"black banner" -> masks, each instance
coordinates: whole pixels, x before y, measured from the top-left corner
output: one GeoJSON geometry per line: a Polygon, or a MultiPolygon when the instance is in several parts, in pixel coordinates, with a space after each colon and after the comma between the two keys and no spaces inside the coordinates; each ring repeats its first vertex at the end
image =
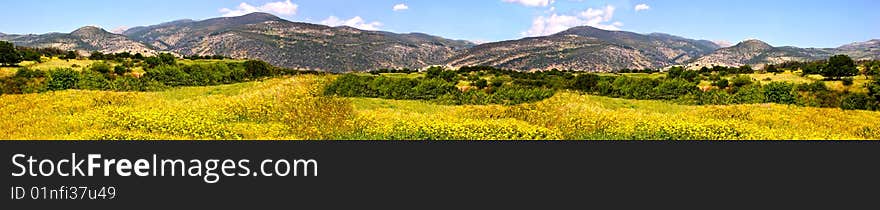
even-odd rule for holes
{"type": "Polygon", "coordinates": [[[880,175],[877,162],[880,158],[880,144],[869,142],[684,142],[538,141],[486,142],[464,141],[139,141],[1,141],[0,148],[4,163],[2,181],[5,190],[2,207],[98,207],[175,208],[182,205],[206,208],[252,208],[264,206],[333,209],[348,208],[419,209],[423,208],[494,209],[506,208],[569,209],[600,206],[618,209],[716,208],[785,209],[800,207],[844,209],[876,207],[880,175]],[[147,176],[138,176],[134,171],[126,177],[119,176],[115,168],[98,168],[93,176],[59,176],[57,172],[68,173],[69,164],[56,164],[60,160],[72,159],[74,153],[79,161],[91,154],[101,154],[101,160],[134,160],[170,159],[208,161],[218,159],[216,174],[220,172],[224,160],[233,160],[236,176],[219,175],[216,183],[208,183],[204,176],[153,176],[152,168],[144,171],[147,176]],[[291,166],[297,160],[315,160],[314,175],[300,168],[299,176],[264,176],[263,171],[277,174],[285,171],[286,166],[274,167],[283,158],[291,166]],[[53,176],[43,177],[37,167],[37,176],[25,175],[22,166],[28,164],[27,157],[33,157],[38,168],[42,159],[47,159],[42,172],[49,173],[49,165],[54,165],[53,176]],[[103,191],[105,195],[71,200],[72,187],[95,195],[103,191]],[[247,158],[248,174],[241,170],[238,161],[247,158]],[[260,162],[267,159],[274,160],[266,170],[261,171],[260,162]],[[108,198],[110,186],[114,191],[114,198],[108,198]],[[108,169],[110,176],[104,176],[103,171],[108,169]]]}

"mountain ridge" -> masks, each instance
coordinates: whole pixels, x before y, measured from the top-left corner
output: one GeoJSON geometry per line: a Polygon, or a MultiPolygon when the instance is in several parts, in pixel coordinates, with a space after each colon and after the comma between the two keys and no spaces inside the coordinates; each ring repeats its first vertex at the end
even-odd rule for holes
{"type": "Polygon", "coordinates": [[[715,65],[737,66],[823,59],[835,54],[845,54],[857,59],[880,59],[880,39],[849,43],[836,48],[802,48],[790,46],[775,47],[758,39],[745,40],[730,47],[723,47],[713,41],[692,39],[659,32],[644,34],[625,31],[610,31],[588,26],[578,26],[550,35],[478,44],[463,40],[456,40],[419,32],[401,33],[362,30],[347,26],[332,27],[318,24],[289,21],[269,13],[252,13],[241,16],[212,18],[203,20],[181,19],[153,25],[133,27],[119,34],[113,34],[99,27],[85,26],[68,33],[56,33],[20,35],[0,33],[0,40],[10,41],[20,46],[37,47],[54,47],[65,50],[75,50],[85,53],[98,50],[105,53],[128,52],[150,55],[160,52],[169,52],[180,55],[222,55],[236,58],[264,60],[274,65],[291,68],[335,72],[364,71],[380,68],[422,68],[434,65],[443,65],[453,67],[485,65],[524,71],[563,69],[586,71],[613,71],[622,69],[663,68],[676,65],[683,65],[693,68],[715,65]]]}

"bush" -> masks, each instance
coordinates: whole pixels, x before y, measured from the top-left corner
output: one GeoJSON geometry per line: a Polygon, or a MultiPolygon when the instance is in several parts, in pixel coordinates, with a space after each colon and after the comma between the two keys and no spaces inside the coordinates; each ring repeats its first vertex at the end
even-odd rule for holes
{"type": "Polygon", "coordinates": [[[165,85],[174,87],[175,86],[181,86],[186,85],[192,83],[188,80],[190,80],[189,75],[187,74],[178,67],[176,66],[163,65],[153,68],[149,68],[145,70],[144,78],[157,81],[162,83],[165,85]]]}
{"type": "Polygon", "coordinates": [[[854,84],[853,78],[851,77],[846,77],[842,79],[842,84],[845,86],[850,86],[854,84]]]}
{"type": "Polygon", "coordinates": [[[504,84],[505,81],[501,78],[500,77],[496,77],[492,79],[491,82],[490,86],[495,88],[500,87],[504,84]]]}
{"type": "Polygon", "coordinates": [[[657,80],[648,78],[632,78],[624,76],[621,76],[616,78],[612,84],[611,83],[613,89],[612,96],[622,97],[629,99],[653,99],[655,92],[654,88],[658,86],[659,82],[657,80]]]}
{"type": "Polygon", "coordinates": [[[711,84],[714,86],[718,87],[720,89],[726,89],[729,85],[729,81],[726,79],[721,79],[711,84]]]}
{"type": "Polygon", "coordinates": [[[370,87],[370,84],[374,78],[370,76],[360,76],[352,74],[345,74],[340,76],[333,82],[325,87],[324,94],[329,96],[334,95],[345,97],[378,97],[378,91],[376,91],[370,87]]]}
{"type": "Polygon", "coordinates": [[[594,90],[598,84],[599,80],[599,76],[594,74],[582,74],[575,76],[574,81],[571,86],[572,89],[579,90],[585,92],[590,92],[594,91],[594,90]]]}
{"type": "Polygon", "coordinates": [[[697,105],[723,105],[732,104],[736,102],[734,96],[730,94],[725,91],[719,90],[711,90],[706,92],[699,92],[698,96],[697,105]]]}
{"type": "Polygon", "coordinates": [[[76,85],[78,89],[93,90],[106,90],[111,89],[110,82],[103,74],[95,71],[87,70],[80,73],[80,78],[76,85]]]}
{"type": "Polygon", "coordinates": [[[763,89],[760,85],[756,84],[751,84],[738,88],[734,95],[734,103],[739,104],[749,104],[764,103],[766,98],[764,94],[763,89]]]}
{"type": "Polygon", "coordinates": [[[51,91],[63,90],[76,88],[76,86],[79,80],[79,74],[77,71],[67,68],[61,68],[59,69],[51,70],[48,75],[49,77],[47,83],[47,89],[51,91]]]}
{"type": "MultiPolygon", "coordinates": [[[[412,97],[408,97],[408,99],[415,99],[426,100],[435,99],[441,96],[457,91],[454,84],[449,83],[443,80],[437,79],[425,79],[419,81],[417,85],[411,89],[412,97]]],[[[486,82],[485,80],[480,80],[485,87],[486,82]]]]}
{"type": "Polygon", "coordinates": [[[699,90],[697,86],[693,83],[682,79],[673,79],[669,80],[662,80],[654,89],[654,96],[649,99],[657,99],[670,100],[679,98],[679,97],[695,93],[699,90]]]}
{"type": "Polygon", "coordinates": [[[488,87],[488,81],[484,79],[480,79],[476,81],[474,85],[478,88],[480,89],[484,89],[484,88],[488,87]]]}
{"type": "Polygon", "coordinates": [[[273,76],[277,75],[276,69],[271,65],[263,61],[255,60],[249,60],[244,63],[245,69],[250,78],[259,78],[273,76]]]}
{"type": "Polygon", "coordinates": [[[130,69],[120,65],[114,67],[114,73],[118,75],[125,75],[123,74],[127,73],[132,71],[130,69]]]}
{"type": "Polygon", "coordinates": [[[846,110],[869,110],[873,109],[873,103],[871,99],[867,94],[861,93],[849,93],[843,97],[841,101],[840,108],[846,110]]]}
{"type": "Polygon", "coordinates": [[[793,91],[794,89],[792,84],[783,82],[772,82],[764,86],[765,102],[771,103],[784,104],[794,104],[796,101],[796,95],[793,91]]]}
{"type": "Polygon", "coordinates": [[[94,71],[103,74],[107,74],[111,72],[111,66],[108,64],[104,62],[96,62],[91,65],[89,69],[92,71],[94,71]]]}
{"type": "Polygon", "coordinates": [[[796,91],[815,92],[827,91],[829,90],[823,81],[815,81],[815,82],[802,84],[798,84],[795,89],[796,91]]]}

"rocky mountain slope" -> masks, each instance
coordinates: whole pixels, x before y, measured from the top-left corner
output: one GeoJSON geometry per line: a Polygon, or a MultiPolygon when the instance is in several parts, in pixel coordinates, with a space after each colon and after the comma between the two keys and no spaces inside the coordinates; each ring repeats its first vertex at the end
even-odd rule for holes
{"type": "Polygon", "coordinates": [[[465,66],[484,65],[521,70],[548,70],[553,68],[583,71],[611,71],[626,68],[659,68],[684,62],[712,52],[720,47],[711,41],[695,40],[664,34],[640,34],[622,31],[608,31],[586,26],[580,26],[553,35],[541,37],[534,37],[511,41],[507,41],[485,44],[474,47],[448,60],[448,65],[455,67],[465,66]]]}
{"type": "Polygon", "coordinates": [[[801,48],[788,46],[780,47],[774,47],[760,40],[748,40],[733,46],[720,49],[712,53],[696,59],[688,63],[688,68],[693,69],[700,68],[703,66],[732,66],[751,65],[760,68],[767,64],[776,64],[788,61],[805,61],[826,59],[837,54],[845,54],[857,60],[866,59],[880,59],[880,40],[873,40],[866,42],[860,42],[842,46],[837,48],[801,48]]]}
{"type": "Polygon", "coordinates": [[[723,48],[711,41],[690,39],[661,33],[641,34],[623,31],[608,31],[587,26],[575,27],[553,35],[475,45],[469,41],[452,40],[421,33],[400,34],[380,31],[369,31],[348,27],[336,27],[288,21],[266,13],[252,13],[244,16],[216,18],[199,21],[181,20],[150,26],[134,27],[120,34],[114,34],[95,27],[84,27],[70,33],[54,33],[39,35],[13,35],[0,33],[0,40],[10,41],[20,46],[39,47],[53,47],[65,50],[78,50],[82,55],[94,51],[109,53],[128,52],[152,55],[158,52],[170,52],[180,55],[222,55],[237,58],[258,59],[283,67],[335,72],[364,71],[382,68],[421,68],[431,65],[445,65],[453,67],[485,65],[525,71],[557,69],[585,71],[611,71],[623,69],[663,68],[675,65],[686,65],[692,68],[715,65],[736,66],[747,64],[759,67],[769,63],[825,59],[836,54],[845,54],[857,59],[880,59],[880,39],[846,45],[836,48],[816,48],[774,47],[759,40],[748,40],[733,46],[723,48]]]}
{"type": "Polygon", "coordinates": [[[90,26],[86,26],[78,29],[70,33],[53,33],[38,35],[0,35],[0,40],[9,41],[19,46],[38,47],[42,48],[49,47],[58,48],[64,50],[74,50],[86,55],[93,51],[99,51],[103,53],[118,53],[122,52],[141,53],[145,55],[153,55],[157,53],[152,47],[130,39],[125,36],[108,32],[100,28],[90,26]]]}
{"type": "Polygon", "coordinates": [[[180,21],[154,26],[134,28],[123,33],[130,38],[155,46],[160,50],[174,52],[184,55],[200,54],[205,55],[217,54],[240,58],[260,59],[275,65],[292,68],[318,70],[335,72],[364,71],[380,68],[420,68],[441,63],[459,51],[473,46],[471,42],[451,40],[424,34],[398,34],[387,32],[361,30],[350,27],[331,27],[315,24],[291,22],[266,13],[252,13],[245,16],[217,18],[200,21],[180,21]]]}

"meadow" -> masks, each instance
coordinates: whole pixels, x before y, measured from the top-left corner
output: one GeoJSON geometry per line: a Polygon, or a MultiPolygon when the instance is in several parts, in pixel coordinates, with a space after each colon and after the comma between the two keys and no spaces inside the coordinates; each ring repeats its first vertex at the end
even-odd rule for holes
{"type": "Polygon", "coordinates": [[[200,87],[179,87],[153,92],[126,92],[71,90],[26,94],[9,94],[0,96],[0,139],[84,139],[107,140],[134,139],[243,139],[266,140],[295,139],[413,139],[417,140],[498,139],[575,139],[598,140],[633,139],[657,140],[718,139],[753,140],[764,139],[880,139],[880,114],[872,111],[842,110],[838,108],[816,108],[791,105],[763,104],[702,106],[683,105],[665,101],[623,99],[589,95],[574,91],[562,91],[545,100],[514,105],[442,105],[422,100],[398,100],[371,98],[347,98],[322,95],[323,88],[339,76],[335,75],[297,75],[242,83],[200,87]]]}

